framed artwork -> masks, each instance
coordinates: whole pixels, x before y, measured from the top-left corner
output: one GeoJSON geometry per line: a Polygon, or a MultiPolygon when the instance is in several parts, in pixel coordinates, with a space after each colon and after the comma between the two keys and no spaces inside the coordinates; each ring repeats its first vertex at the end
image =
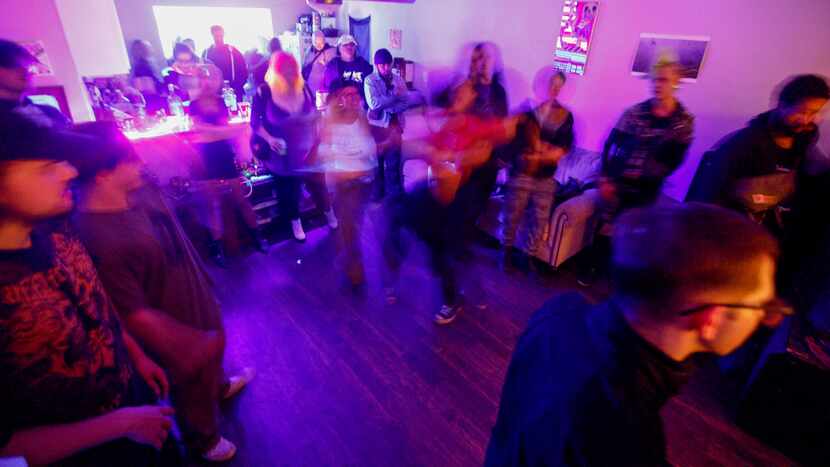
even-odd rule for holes
{"type": "Polygon", "coordinates": [[[389,47],[392,49],[402,49],[402,31],[399,29],[390,29],[389,34],[389,47]]]}
{"type": "Polygon", "coordinates": [[[53,75],[53,70],[47,54],[46,55],[45,47],[42,41],[27,41],[18,43],[32,54],[38,61],[38,63],[32,65],[30,69],[31,73],[36,76],[53,75]]]}
{"type": "Polygon", "coordinates": [[[636,53],[632,65],[631,74],[635,76],[644,76],[649,74],[651,67],[660,55],[669,54],[678,60],[681,66],[682,77],[681,81],[693,83],[697,81],[707,51],[710,38],[706,36],[683,36],[659,34],[641,33],[636,53]]]}
{"type": "Polygon", "coordinates": [[[584,75],[593,34],[595,29],[599,10],[599,2],[594,0],[590,1],[582,0],[564,0],[562,15],[560,23],[560,30],[556,40],[556,46],[554,54],[554,68],[568,73],[584,75]]]}

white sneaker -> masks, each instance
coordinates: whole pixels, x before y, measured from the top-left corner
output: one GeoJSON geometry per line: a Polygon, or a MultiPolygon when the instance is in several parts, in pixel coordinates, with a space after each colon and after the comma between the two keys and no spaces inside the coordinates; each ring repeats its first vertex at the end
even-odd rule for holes
{"type": "Polygon", "coordinates": [[[202,454],[202,458],[210,462],[224,462],[233,458],[237,450],[235,445],[224,437],[220,437],[220,438],[214,447],[202,454]]]}
{"type": "Polygon", "coordinates": [[[293,235],[296,240],[301,242],[306,240],[306,235],[303,229],[303,227],[300,219],[291,220],[291,224],[293,235]]]}
{"type": "Polygon", "coordinates": [[[336,217],[333,209],[329,209],[329,210],[325,212],[325,214],[327,221],[329,227],[333,230],[338,228],[339,224],[337,217],[336,217]]]}
{"type": "Polygon", "coordinates": [[[256,373],[255,369],[250,367],[245,367],[240,373],[229,378],[229,383],[225,391],[221,398],[225,400],[232,398],[238,393],[255,377],[256,373]]]}

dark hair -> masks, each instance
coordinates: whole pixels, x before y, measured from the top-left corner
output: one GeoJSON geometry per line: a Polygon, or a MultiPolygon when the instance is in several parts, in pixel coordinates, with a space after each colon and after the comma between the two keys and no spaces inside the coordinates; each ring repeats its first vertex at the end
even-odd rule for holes
{"type": "MultiPolygon", "coordinates": [[[[738,213],[718,206],[699,203],[687,203],[668,206],[658,206],[631,210],[622,215],[615,227],[613,236],[612,279],[618,294],[657,305],[674,305],[708,291],[746,291],[758,286],[755,272],[759,259],[766,257],[775,260],[778,255],[777,242],[766,229],[738,213]]],[[[660,311],[669,308],[657,306],[660,311]]]]}
{"type": "Polygon", "coordinates": [[[278,37],[274,37],[269,40],[268,47],[268,49],[269,53],[273,54],[273,53],[282,51],[282,46],[280,41],[278,37]]]}
{"type": "Polygon", "coordinates": [[[391,64],[393,61],[393,57],[391,52],[385,48],[381,48],[376,51],[374,55],[374,64],[391,64]]]}
{"type": "Polygon", "coordinates": [[[552,80],[554,77],[558,77],[564,82],[562,83],[567,82],[567,77],[565,73],[560,70],[558,71],[556,71],[551,78],[552,80]]]}
{"type": "Polygon", "coordinates": [[[115,169],[121,163],[138,157],[132,145],[114,122],[102,121],[95,121],[76,125],[73,129],[75,132],[89,136],[92,146],[84,155],[73,162],[78,172],[78,181],[86,184],[102,171],[115,169]]]}
{"type": "Polygon", "coordinates": [[[195,51],[193,51],[189,45],[183,42],[179,42],[174,45],[173,52],[173,60],[180,54],[184,53],[188,53],[195,57],[195,51]]]}
{"type": "Polygon", "coordinates": [[[809,74],[805,75],[800,75],[793,78],[782,88],[779,94],[779,106],[789,107],[798,104],[804,100],[811,98],[830,99],[830,89],[824,77],[814,74],[809,74]]]}

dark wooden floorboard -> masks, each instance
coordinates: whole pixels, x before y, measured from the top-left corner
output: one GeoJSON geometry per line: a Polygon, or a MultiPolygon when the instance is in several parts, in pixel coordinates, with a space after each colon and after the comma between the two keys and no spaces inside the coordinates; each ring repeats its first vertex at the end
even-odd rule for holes
{"type": "MultiPolygon", "coordinates": [[[[573,282],[566,273],[541,279],[521,274],[504,275],[497,267],[495,251],[478,245],[472,260],[464,264],[461,281],[469,306],[451,326],[441,327],[432,324],[432,315],[440,306],[439,284],[428,271],[422,246],[414,246],[401,272],[399,302],[386,305],[381,285],[380,232],[371,227],[379,221],[379,211],[371,211],[363,238],[369,286],[365,297],[355,297],[346,290],[337,255],[337,235],[325,229],[312,230],[303,245],[289,240],[272,246],[269,254],[237,258],[228,270],[212,270],[220,294],[228,337],[225,366],[231,371],[253,365],[259,373],[251,386],[224,407],[223,434],[237,444],[239,451],[231,466],[307,465],[428,466],[480,466],[497,412],[501,387],[512,350],[530,315],[555,293],[573,288],[573,282]]],[[[682,400],[666,407],[672,459],[679,465],[788,465],[785,459],[739,431],[726,421],[682,400]]]]}

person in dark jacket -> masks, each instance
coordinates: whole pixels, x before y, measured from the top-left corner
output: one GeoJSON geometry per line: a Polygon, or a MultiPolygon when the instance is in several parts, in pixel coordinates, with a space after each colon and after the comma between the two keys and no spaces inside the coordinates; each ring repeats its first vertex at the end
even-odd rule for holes
{"type": "Polygon", "coordinates": [[[552,298],[533,316],[518,344],[508,370],[498,415],[486,455],[485,466],[555,465],[560,466],[669,466],[660,410],[679,391],[697,364],[698,354],[726,355],[739,346],[762,324],[774,325],[781,320],[781,314],[791,312],[775,299],[774,276],[778,245],[770,234],[746,218],[724,208],[698,203],[632,209],[622,215],[616,224],[613,241],[614,293],[608,301],[592,307],[578,293],[552,298]]]}
{"type": "Polygon", "coordinates": [[[224,28],[219,25],[215,25],[210,28],[215,43],[203,52],[203,59],[217,66],[222,72],[223,79],[229,82],[230,86],[235,92],[238,101],[242,101],[244,97],[244,86],[248,79],[249,72],[243,54],[236,48],[224,42],[224,28]]]}
{"type": "Polygon", "coordinates": [[[314,32],[312,39],[312,42],[308,49],[304,51],[303,60],[302,76],[307,81],[308,81],[315,63],[321,59],[324,52],[333,48],[325,41],[325,34],[319,30],[314,32]]]}
{"type": "Polygon", "coordinates": [[[23,118],[39,126],[57,129],[66,129],[70,123],[69,119],[54,107],[36,104],[24,96],[25,92],[31,89],[33,76],[30,67],[39,61],[28,51],[17,43],[11,41],[0,39],[0,125],[5,125],[6,121],[12,119],[23,118]]]}
{"type": "MultiPolygon", "coordinates": [[[[564,73],[558,72],[551,77],[549,85],[549,100],[521,116],[511,151],[515,154],[505,204],[505,222],[503,234],[504,258],[504,266],[509,269],[512,265],[512,250],[519,225],[531,200],[533,204],[535,221],[531,229],[528,242],[528,253],[531,258],[535,253],[549,219],[556,189],[556,183],[553,177],[559,160],[570,150],[574,140],[573,129],[573,114],[558,102],[557,97],[566,80],[564,73]]],[[[529,265],[535,264],[530,260],[529,265]]]]}
{"type": "Polygon", "coordinates": [[[732,208],[744,213],[765,224],[779,236],[783,234],[782,213],[789,207],[800,178],[805,175],[803,169],[809,153],[814,150],[818,137],[817,117],[830,98],[830,89],[824,77],[813,75],[800,75],[791,80],[780,90],[777,107],[753,118],[746,127],[728,136],[712,151],[705,155],[687,196],[688,200],[709,202],[732,208]]]}
{"type": "Polygon", "coordinates": [[[153,90],[157,93],[160,92],[162,82],[160,72],[153,56],[153,51],[152,46],[147,40],[134,40],[131,45],[130,49],[130,53],[132,61],[132,67],[130,71],[130,78],[133,85],[143,91],[148,90],[153,90]],[[147,84],[137,84],[146,81],[147,84]]]}

